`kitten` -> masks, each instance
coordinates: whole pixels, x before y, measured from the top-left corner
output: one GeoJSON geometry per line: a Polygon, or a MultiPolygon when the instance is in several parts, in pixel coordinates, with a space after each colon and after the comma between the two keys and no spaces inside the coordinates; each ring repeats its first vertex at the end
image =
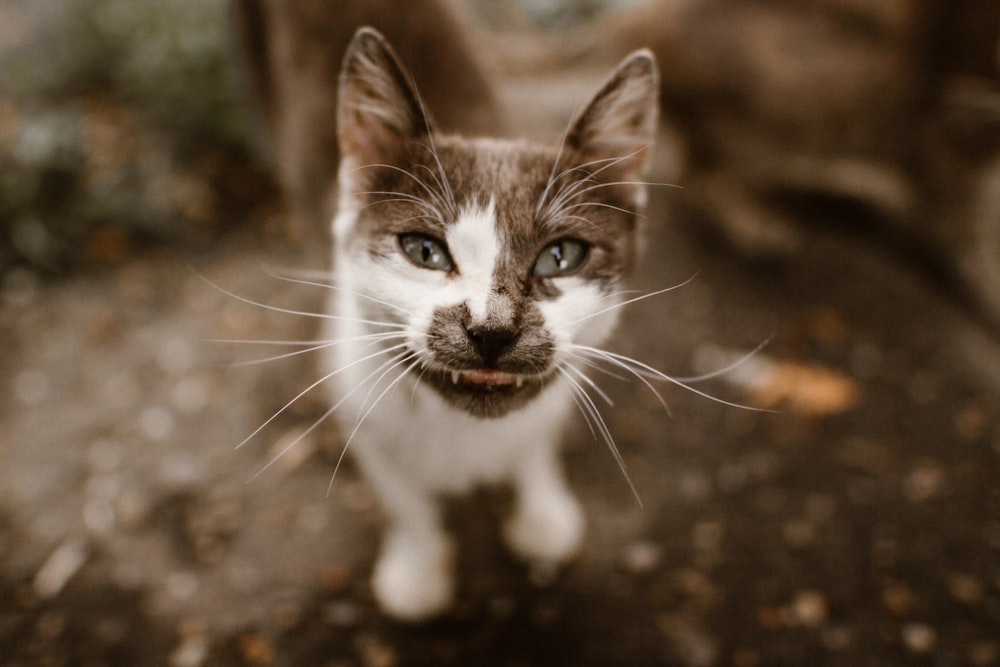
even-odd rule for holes
{"type": "Polygon", "coordinates": [[[590,420],[596,409],[584,390],[594,386],[584,373],[588,364],[613,358],[597,348],[610,338],[623,298],[618,285],[635,259],[640,212],[646,200],[642,176],[656,130],[659,73],[650,52],[640,50],[627,57],[571,123],[560,147],[549,147],[508,140],[463,138],[437,133],[410,81],[381,34],[362,27],[346,50],[340,78],[337,123],[340,155],[338,204],[333,226],[335,287],[331,292],[331,341],[325,368],[333,385],[333,406],[352,453],[387,514],[388,527],[373,576],[375,597],[387,613],[409,621],[435,616],[448,608],[454,591],[453,547],[441,524],[439,504],[443,496],[463,493],[482,483],[508,483],[515,489],[515,508],[502,531],[513,553],[530,561],[563,564],[579,550],[584,530],[584,516],[564,477],[558,453],[560,434],[576,404],[590,420]]]}

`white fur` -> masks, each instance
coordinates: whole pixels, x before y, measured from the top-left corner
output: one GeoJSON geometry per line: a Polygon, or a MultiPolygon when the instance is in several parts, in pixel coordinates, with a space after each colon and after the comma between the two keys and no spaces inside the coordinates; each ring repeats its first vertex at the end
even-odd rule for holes
{"type": "Polygon", "coordinates": [[[481,209],[469,208],[463,211],[454,225],[450,227],[447,233],[446,240],[459,271],[455,294],[448,296],[456,303],[465,303],[468,307],[473,321],[481,320],[485,317],[487,300],[491,290],[493,271],[500,253],[500,242],[496,226],[495,201],[492,197],[487,206],[481,209]]]}
{"type": "MultiPolygon", "coordinates": [[[[401,367],[384,374],[378,370],[388,355],[356,363],[377,350],[365,341],[338,344],[330,349],[327,372],[342,368],[333,378],[334,401],[348,396],[337,414],[345,435],[354,434],[349,447],[385,509],[389,526],[372,582],[377,597],[384,610],[404,620],[420,620],[441,612],[450,604],[453,590],[452,547],[441,526],[437,502],[440,495],[462,493],[481,483],[512,483],[517,495],[515,513],[506,524],[503,533],[514,552],[529,560],[560,563],[573,556],[581,543],[584,527],[583,512],[566,485],[558,454],[560,433],[573,407],[573,394],[561,377],[525,407],[498,419],[479,419],[451,406],[429,388],[414,380],[419,368],[382,396],[382,391],[404,372],[401,367]]],[[[357,207],[345,202],[335,223],[336,285],[330,312],[343,319],[331,320],[331,338],[347,340],[382,330],[357,320],[384,320],[406,323],[406,339],[413,350],[424,349],[423,335],[436,308],[466,303],[474,317],[484,311],[493,269],[500,252],[493,201],[484,208],[466,210],[447,233],[447,242],[458,269],[455,276],[416,267],[401,254],[379,261],[353,246],[357,207]]],[[[610,333],[616,317],[612,310],[595,317],[586,317],[613,304],[597,288],[575,277],[557,279],[564,295],[539,306],[555,340],[559,362],[570,362],[569,343],[600,345],[610,333]]]]}

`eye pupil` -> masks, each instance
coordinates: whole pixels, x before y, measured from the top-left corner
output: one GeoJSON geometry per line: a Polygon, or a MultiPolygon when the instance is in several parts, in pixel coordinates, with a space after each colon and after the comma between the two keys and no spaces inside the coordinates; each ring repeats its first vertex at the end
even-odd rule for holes
{"type": "Polygon", "coordinates": [[[449,272],[455,270],[452,261],[443,243],[432,238],[421,234],[404,234],[399,236],[399,244],[402,251],[414,264],[423,268],[449,272]]]}
{"type": "Polygon", "coordinates": [[[568,274],[582,265],[588,254],[588,244],[572,239],[562,239],[551,244],[544,249],[536,261],[534,271],[536,276],[545,277],[553,277],[568,274]]]}

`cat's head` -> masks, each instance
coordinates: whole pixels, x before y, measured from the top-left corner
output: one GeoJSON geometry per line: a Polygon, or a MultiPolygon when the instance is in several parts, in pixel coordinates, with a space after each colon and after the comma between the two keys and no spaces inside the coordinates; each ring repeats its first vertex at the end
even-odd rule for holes
{"type": "Polygon", "coordinates": [[[334,226],[339,276],[348,279],[363,317],[405,324],[415,379],[430,386],[451,403],[481,417],[501,416],[525,404],[573,366],[575,345],[598,346],[610,335],[621,299],[618,285],[634,260],[640,214],[646,199],[642,173],[655,137],[659,74],[650,53],[641,50],[626,58],[572,122],[560,146],[551,147],[501,140],[460,138],[438,134],[421,106],[417,93],[383,38],[371,29],[361,29],[347,50],[341,75],[338,126],[341,153],[339,210],[334,226]]]}

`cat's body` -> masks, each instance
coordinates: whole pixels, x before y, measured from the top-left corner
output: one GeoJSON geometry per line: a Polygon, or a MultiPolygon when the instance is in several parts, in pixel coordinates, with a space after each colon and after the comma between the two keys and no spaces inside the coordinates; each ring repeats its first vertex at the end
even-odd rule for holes
{"type": "Polygon", "coordinates": [[[452,547],[438,516],[440,499],[485,483],[509,483],[515,491],[515,508],[503,531],[511,549],[522,558],[560,564],[575,554],[583,534],[583,514],[565,482],[558,455],[560,436],[575,402],[592,418],[586,367],[610,335],[623,299],[619,286],[635,254],[639,211],[646,200],[640,175],[655,134],[657,72],[649,53],[632,54],[575,120],[560,146],[544,147],[518,142],[439,135],[433,128],[404,72],[378,32],[362,30],[348,49],[341,76],[338,127],[341,155],[338,210],[334,223],[334,286],[330,304],[332,345],[326,367],[333,384],[332,399],[348,445],[387,513],[388,529],[373,579],[377,599],[389,613],[405,619],[422,619],[446,609],[453,592],[452,547]]]}

